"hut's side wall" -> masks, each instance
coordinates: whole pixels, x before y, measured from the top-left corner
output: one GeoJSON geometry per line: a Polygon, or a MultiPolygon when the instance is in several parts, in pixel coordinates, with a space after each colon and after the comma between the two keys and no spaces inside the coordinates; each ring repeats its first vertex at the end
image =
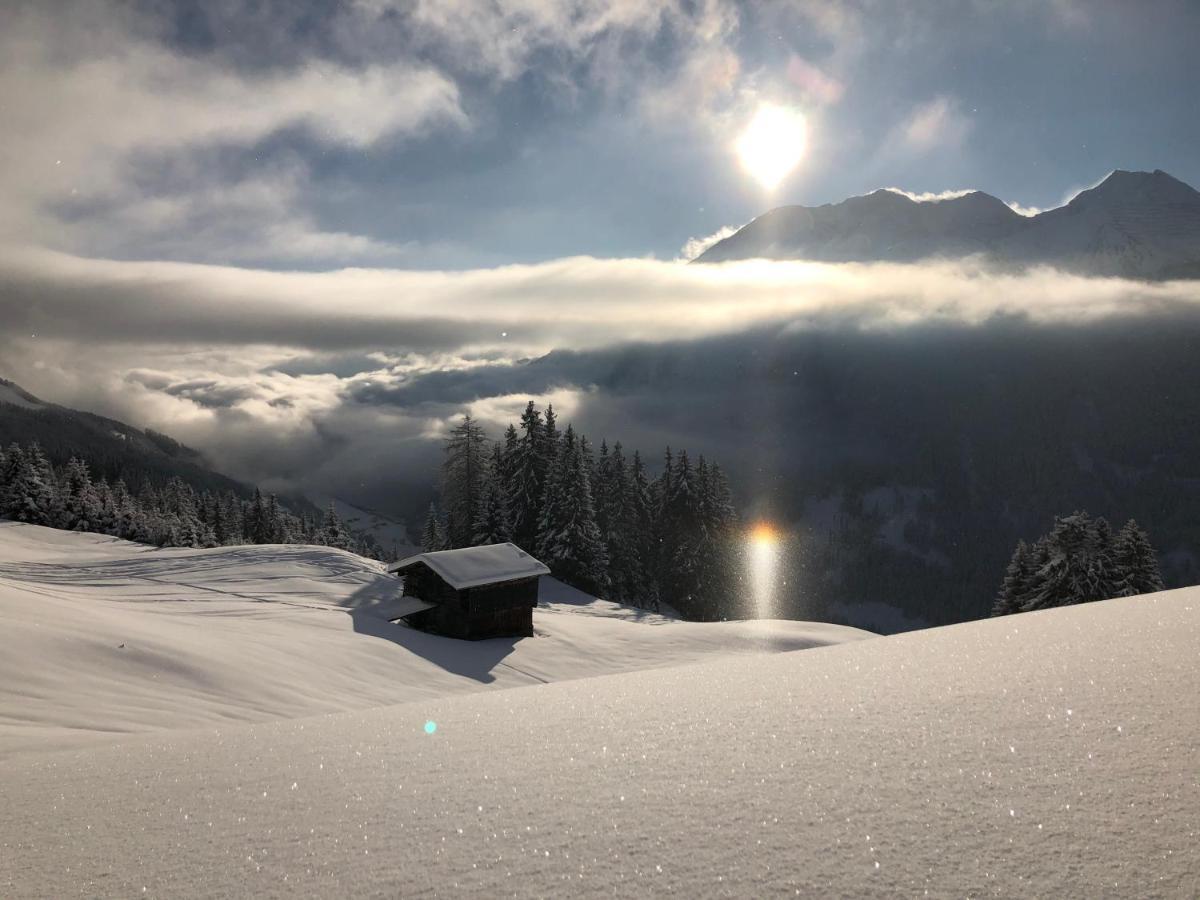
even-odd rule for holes
{"type": "Polygon", "coordinates": [[[408,624],[426,631],[456,638],[477,640],[495,637],[527,637],[533,635],[532,609],[537,605],[538,581],[536,577],[495,585],[488,585],[457,591],[426,566],[418,564],[405,574],[404,593],[436,604],[433,608],[405,617],[408,624]]]}
{"type": "Polygon", "coordinates": [[[477,587],[464,592],[468,610],[467,616],[471,638],[479,638],[501,636],[533,636],[532,609],[537,606],[538,578],[532,578],[503,584],[477,587]]]}

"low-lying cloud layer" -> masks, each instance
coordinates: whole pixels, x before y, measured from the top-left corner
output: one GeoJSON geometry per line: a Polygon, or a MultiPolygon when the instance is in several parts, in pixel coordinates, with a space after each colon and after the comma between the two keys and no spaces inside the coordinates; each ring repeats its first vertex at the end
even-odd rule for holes
{"type": "MultiPolygon", "coordinates": [[[[428,492],[436,462],[436,442],[452,418],[469,410],[499,430],[531,397],[548,398],[583,425],[657,450],[681,426],[655,427],[674,390],[691,393],[712,374],[705,354],[737,351],[752,360],[757,341],[810,333],[897,332],[933,325],[977,327],[1014,320],[1036,326],[1200,313],[1200,286],[1193,282],[1146,283],[1080,277],[1043,269],[1020,274],[991,271],[973,260],[900,266],[752,262],[709,266],[641,260],[566,259],[544,264],[459,272],[367,270],[303,273],[155,262],[114,262],[29,250],[0,253],[0,373],[53,401],[98,411],[170,433],[197,447],[231,475],[319,493],[337,493],[377,506],[405,503],[428,492]]],[[[724,367],[719,377],[737,380],[737,368],[724,367]]],[[[723,414],[712,408],[707,428],[723,414]]]]}

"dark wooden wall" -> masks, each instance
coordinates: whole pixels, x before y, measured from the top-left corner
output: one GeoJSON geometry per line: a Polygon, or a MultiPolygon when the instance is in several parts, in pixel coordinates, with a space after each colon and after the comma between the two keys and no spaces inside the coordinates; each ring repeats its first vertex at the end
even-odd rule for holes
{"type": "Polygon", "coordinates": [[[475,640],[496,637],[527,637],[533,635],[532,609],[537,605],[538,581],[536,577],[494,585],[488,585],[456,591],[425,565],[417,565],[405,575],[405,594],[436,603],[435,607],[407,616],[406,621],[420,629],[456,638],[475,640]]]}

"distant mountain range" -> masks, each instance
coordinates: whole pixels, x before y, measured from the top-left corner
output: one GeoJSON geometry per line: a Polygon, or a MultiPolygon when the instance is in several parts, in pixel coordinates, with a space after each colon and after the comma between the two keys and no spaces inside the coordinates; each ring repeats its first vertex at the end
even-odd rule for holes
{"type": "Polygon", "coordinates": [[[1135,172],[1116,170],[1097,186],[1081,192],[1064,206],[1029,216],[1021,215],[997,198],[978,190],[939,200],[917,200],[896,191],[884,189],[819,207],[787,206],[773,209],[707,249],[696,261],[709,263],[756,258],[831,261],[880,261],[909,262],[933,258],[955,258],[978,254],[1001,266],[1049,265],[1081,274],[1149,279],[1200,278],[1200,192],[1163,171],[1135,172]]]}

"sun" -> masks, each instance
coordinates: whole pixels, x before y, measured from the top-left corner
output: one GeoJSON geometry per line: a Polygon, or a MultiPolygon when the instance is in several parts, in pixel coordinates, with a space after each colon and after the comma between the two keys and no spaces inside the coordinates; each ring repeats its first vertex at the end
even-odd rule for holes
{"type": "Polygon", "coordinates": [[[761,104],[753,118],[736,141],[735,148],[743,168],[767,190],[772,190],[794,169],[803,156],[807,139],[807,123],[802,113],[791,108],[770,104],[761,104]]]}

